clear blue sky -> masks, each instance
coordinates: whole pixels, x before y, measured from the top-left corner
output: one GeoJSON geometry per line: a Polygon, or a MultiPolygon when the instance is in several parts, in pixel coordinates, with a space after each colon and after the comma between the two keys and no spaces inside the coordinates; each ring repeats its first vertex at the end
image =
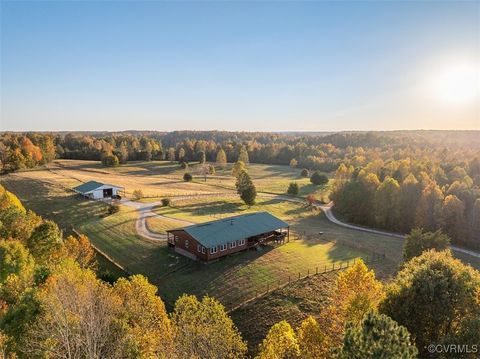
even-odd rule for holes
{"type": "Polygon", "coordinates": [[[465,64],[478,64],[480,56],[480,2],[243,2],[68,2],[33,2],[3,1],[1,5],[1,130],[113,130],[136,129],[172,130],[177,129],[274,130],[363,130],[435,128],[442,129],[480,129],[480,102],[478,90],[473,100],[452,102],[446,101],[461,90],[447,82],[436,85],[435,79],[451,68],[454,72],[465,64]],[[439,96],[436,86],[447,92],[446,97],[439,96]]]}

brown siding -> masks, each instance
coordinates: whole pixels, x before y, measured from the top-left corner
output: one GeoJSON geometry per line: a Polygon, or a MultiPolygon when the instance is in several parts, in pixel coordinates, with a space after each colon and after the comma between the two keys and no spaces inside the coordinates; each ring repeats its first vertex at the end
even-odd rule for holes
{"type": "Polygon", "coordinates": [[[185,250],[191,253],[201,260],[206,261],[215,259],[231,254],[247,249],[247,241],[245,238],[245,242],[241,247],[238,240],[235,248],[230,248],[231,243],[228,243],[226,250],[222,251],[220,250],[220,246],[217,246],[217,253],[211,254],[209,248],[205,248],[205,253],[198,252],[198,245],[201,245],[194,238],[184,231],[180,230],[176,231],[170,231],[171,235],[175,236],[175,246],[185,250]],[[188,240],[188,246],[186,245],[188,240]]]}

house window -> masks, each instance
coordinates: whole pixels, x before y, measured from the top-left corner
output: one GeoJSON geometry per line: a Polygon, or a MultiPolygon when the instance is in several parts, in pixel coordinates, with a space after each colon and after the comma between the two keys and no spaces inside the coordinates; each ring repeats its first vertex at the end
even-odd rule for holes
{"type": "Polygon", "coordinates": [[[205,247],[202,246],[201,249],[202,254],[205,254],[205,247]]]}
{"type": "Polygon", "coordinates": [[[237,244],[236,241],[230,243],[230,248],[235,248],[237,244]]]}
{"type": "Polygon", "coordinates": [[[200,253],[202,250],[202,246],[201,245],[197,245],[197,251],[200,253]]]}
{"type": "Polygon", "coordinates": [[[210,248],[210,254],[213,254],[217,252],[217,247],[214,247],[210,248]]]}
{"type": "Polygon", "coordinates": [[[189,246],[189,241],[187,240],[185,240],[185,247],[188,248],[189,246]]]}
{"type": "Polygon", "coordinates": [[[241,246],[245,244],[245,239],[243,239],[239,241],[239,246],[241,246]]]}
{"type": "Polygon", "coordinates": [[[220,251],[224,251],[227,250],[227,244],[224,244],[220,245],[220,251]]]}
{"type": "Polygon", "coordinates": [[[174,237],[175,242],[178,242],[179,238],[176,234],[174,237]]]}

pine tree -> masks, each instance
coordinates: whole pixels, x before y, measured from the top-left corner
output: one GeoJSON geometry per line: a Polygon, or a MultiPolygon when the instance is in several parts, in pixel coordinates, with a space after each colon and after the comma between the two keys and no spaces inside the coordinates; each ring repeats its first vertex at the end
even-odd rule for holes
{"type": "Polygon", "coordinates": [[[256,189],[250,177],[246,171],[241,171],[237,177],[236,185],[237,191],[244,203],[250,206],[255,204],[256,193],[256,189]]]}
{"type": "Polygon", "coordinates": [[[369,312],[359,326],[348,322],[343,342],[343,346],[339,355],[339,359],[389,359],[393,358],[404,359],[413,359],[417,357],[418,350],[412,343],[410,339],[410,335],[405,327],[400,326],[388,316],[369,312]]]}

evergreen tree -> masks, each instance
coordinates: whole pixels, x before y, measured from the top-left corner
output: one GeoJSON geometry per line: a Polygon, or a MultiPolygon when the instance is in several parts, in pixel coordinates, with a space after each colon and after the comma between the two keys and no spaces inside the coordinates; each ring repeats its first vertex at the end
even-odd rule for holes
{"type": "Polygon", "coordinates": [[[250,177],[246,171],[241,171],[237,177],[236,186],[237,192],[242,200],[249,206],[251,206],[255,204],[256,193],[256,189],[250,177]]]}
{"type": "Polygon", "coordinates": [[[343,346],[339,354],[339,359],[390,359],[394,358],[401,359],[416,359],[418,351],[412,343],[407,329],[399,325],[386,315],[369,312],[359,326],[348,322],[343,341],[343,346]]]}
{"type": "Polygon", "coordinates": [[[313,173],[310,179],[310,182],[315,185],[324,185],[328,183],[328,177],[316,171],[316,172],[313,173]]]}
{"type": "Polygon", "coordinates": [[[43,264],[47,264],[58,255],[58,251],[62,248],[62,242],[61,233],[57,225],[51,221],[45,221],[45,222],[36,227],[27,242],[27,246],[30,252],[38,263],[43,264]]]}
{"type": "Polygon", "coordinates": [[[432,232],[425,232],[421,229],[414,229],[407,235],[404,243],[403,256],[405,263],[411,259],[420,255],[427,250],[434,249],[438,251],[442,251],[448,249],[450,242],[448,236],[444,235],[440,231],[432,232]]]}
{"type": "Polygon", "coordinates": [[[291,182],[288,187],[287,192],[287,194],[294,195],[298,195],[299,191],[299,187],[297,183],[295,182],[291,182]]]}

